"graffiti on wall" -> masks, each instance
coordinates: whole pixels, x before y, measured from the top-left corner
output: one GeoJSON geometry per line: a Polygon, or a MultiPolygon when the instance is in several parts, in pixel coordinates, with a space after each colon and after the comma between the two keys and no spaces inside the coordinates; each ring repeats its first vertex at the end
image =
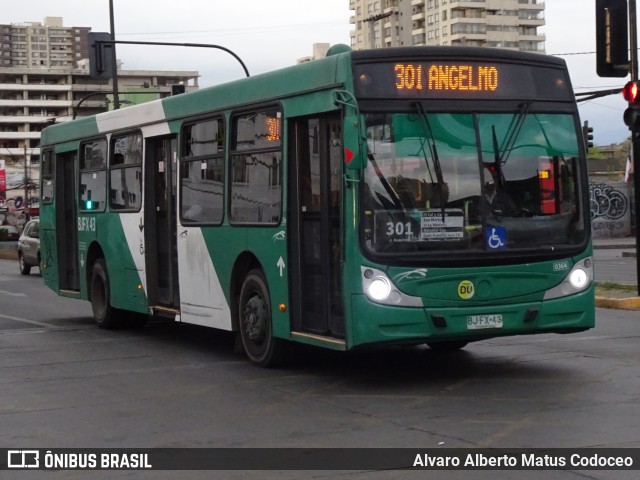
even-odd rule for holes
{"type": "Polygon", "coordinates": [[[621,192],[610,185],[601,183],[590,184],[590,205],[591,219],[602,218],[610,220],[616,220],[621,218],[627,213],[628,207],[628,202],[626,196],[621,192]]]}
{"type": "Polygon", "coordinates": [[[624,237],[631,234],[630,213],[630,201],[628,195],[628,185],[619,183],[605,183],[606,181],[602,182],[590,183],[590,212],[592,223],[592,230],[595,238],[603,238],[624,237]]]}

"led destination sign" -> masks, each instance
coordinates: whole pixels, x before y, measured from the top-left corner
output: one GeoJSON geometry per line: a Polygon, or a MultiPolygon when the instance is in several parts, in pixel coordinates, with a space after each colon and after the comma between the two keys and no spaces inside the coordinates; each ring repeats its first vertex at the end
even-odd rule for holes
{"type": "Polygon", "coordinates": [[[435,91],[445,90],[458,91],[496,91],[499,87],[499,72],[496,66],[489,65],[431,64],[426,71],[422,65],[410,64],[396,64],[394,68],[396,75],[396,89],[400,91],[424,90],[435,91]]]}
{"type": "Polygon", "coordinates": [[[441,99],[529,100],[556,101],[573,101],[574,97],[565,69],[546,66],[489,61],[443,60],[439,59],[430,61],[403,61],[362,64],[354,66],[356,95],[362,99],[383,99],[406,98],[441,99]]]}

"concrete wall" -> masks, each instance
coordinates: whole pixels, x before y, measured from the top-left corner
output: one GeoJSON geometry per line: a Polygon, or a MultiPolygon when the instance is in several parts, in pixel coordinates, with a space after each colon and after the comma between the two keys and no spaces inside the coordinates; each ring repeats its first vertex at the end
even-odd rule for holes
{"type": "Polygon", "coordinates": [[[593,238],[619,238],[631,236],[631,209],[632,191],[630,182],[626,184],[621,176],[616,174],[590,174],[589,179],[590,204],[593,238]]]}

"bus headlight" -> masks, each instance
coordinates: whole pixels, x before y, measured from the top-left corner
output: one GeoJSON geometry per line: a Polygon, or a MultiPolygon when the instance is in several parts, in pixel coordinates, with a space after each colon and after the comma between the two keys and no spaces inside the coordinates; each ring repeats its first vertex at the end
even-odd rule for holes
{"type": "Polygon", "coordinates": [[[384,272],[370,267],[361,267],[362,288],[366,296],[372,301],[380,304],[410,307],[423,307],[422,298],[407,295],[399,291],[394,284],[384,272]]]}
{"type": "Polygon", "coordinates": [[[374,300],[380,302],[384,302],[389,296],[391,292],[391,286],[389,281],[386,277],[377,276],[372,279],[369,283],[367,291],[368,296],[374,300]]]}
{"type": "Polygon", "coordinates": [[[576,268],[572,270],[569,276],[569,282],[574,288],[578,290],[582,290],[588,283],[589,277],[586,271],[581,268],[576,268]]]}
{"type": "Polygon", "coordinates": [[[578,262],[577,262],[561,283],[551,289],[547,290],[544,296],[544,300],[558,298],[578,293],[588,288],[594,278],[593,269],[593,262],[592,257],[588,257],[578,262]]]}

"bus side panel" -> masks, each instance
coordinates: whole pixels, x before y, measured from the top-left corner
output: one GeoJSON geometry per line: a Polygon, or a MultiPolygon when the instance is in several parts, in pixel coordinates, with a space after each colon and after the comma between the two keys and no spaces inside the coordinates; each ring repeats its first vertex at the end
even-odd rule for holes
{"type": "Polygon", "coordinates": [[[139,219],[142,214],[112,214],[98,213],[94,215],[81,214],[78,221],[79,235],[79,249],[82,286],[82,298],[88,299],[88,283],[91,272],[86,270],[92,266],[86,261],[94,255],[98,246],[104,256],[108,272],[111,291],[111,305],[117,308],[143,313],[147,313],[147,305],[143,279],[144,257],[144,252],[142,240],[142,233],[139,227],[139,219]]]}
{"type": "Polygon", "coordinates": [[[271,305],[273,332],[274,336],[287,339],[291,338],[291,328],[289,314],[289,271],[290,265],[287,254],[286,225],[254,229],[248,237],[248,248],[261,260],[269,289],[271,305]]]}
{"type": "Polygon", "coordinates": [[[128,263],[123,273],[124,277],[123,284],[129,286],[135,285],[135,291],[132,287],[126,292],[123,291],[124,298],[118,296],[114,301],[114,306],[125,309],[141,313],[148,313],[148,308],[145,269],[143,211],[136,213],[130,213],[117,215],[127,243],[129,255],[125,257],[128,263]]]}
{"type": "MultiPolygon", "coordinates": [[[[232,254],[233,246],[239,242],[227,242],[221,239],[221,235],[210,235],[206,243],[202,228],[180,226],[178,238],[178,267],[179,271],[181,322],[227,330],[231,330],[231,315],[228,301],[223,290],[223,285],[229,284],[225,281],[230,275],[220,275],[219,266],[214,264],[211,252],[218,251],[227,258],[235,258],[237,255],[232,254]]],[[[211,227],[208,231],[214,233],[215,227],[211,227]]]]}
{"type": "Polygon", "coordinates": [[[45,285],[56,293],[59,291],[58,265],[56,252],[57,246],[55,231],[55,202],[50,204],[41,204],[40,211],[40,234],[41,268],[41,272],[45,285]]]}
{"type": "MultiPolygon", "coordinates": [[[[288,305],[288,270],[285,225],[269,227],[213,227],[200,229],[180,227],[179,244],[184,251],[179,265],[180,273],[182,322],[232,330],[231,305],[236,300],[231,298],[232,274],[240,256],[249,255],[257,258],[266,278],[270,295],[273,330],[274,337],[290,338],[289,312],[280,310],[279,305],[288,305]]],[[[239,278],[238,292],[243,280],[239,278]]]]}

